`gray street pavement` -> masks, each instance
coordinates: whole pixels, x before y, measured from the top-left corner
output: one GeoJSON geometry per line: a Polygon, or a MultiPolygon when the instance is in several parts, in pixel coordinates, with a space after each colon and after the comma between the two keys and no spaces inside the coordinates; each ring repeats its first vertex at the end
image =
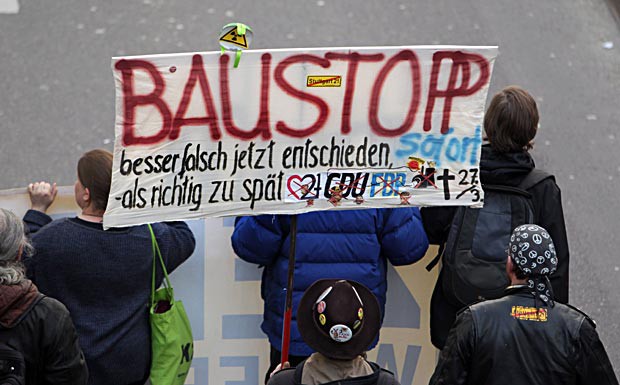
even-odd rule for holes
{"type": "Polygon", "coordinates": [[[116,55],[218,50],[217,36],[223,24],[239,20],[251,26],[255,31],[253,48],[355,46],[433,44],[499,45],[490,94],[509,84],[519,84],[536,96],[542,116],[534,153],[538,166],[555,174],[562,191],[571,251],[571,301],[598,321],[598,328],[616,370],[620,375],[620,242],[617,232],[620,225],[620,201],[616,195],[620,189],[620,107],[620,29],[606,0],[493,0],[471,1],[443,0],[428,1],[414,0],[366,1],[353,0],[173,1],[160,0],[50,1],[0,0],[0,189],[22,187],[33,180],[52,180],[63,186],[74,183],[76,158],[84,151],[96,147],[112,148],[114,116],[114,85],[109,60],[116,55]]]}

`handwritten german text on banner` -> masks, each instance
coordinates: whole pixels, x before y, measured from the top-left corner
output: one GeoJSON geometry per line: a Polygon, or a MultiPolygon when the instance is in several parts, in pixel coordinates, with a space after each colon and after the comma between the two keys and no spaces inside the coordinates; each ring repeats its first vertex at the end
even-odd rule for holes
{"type": "Polygon", "coordinates": [[[261,50],[245,51],[239,68],[233,68],[230,55],[217,52],[160,55],[113,58],[112,64],[116,85],[116,113],[114,163],[112,187],[104,222],[107,227],[126,226],[156,221],[215,216],[270,213],[299,213],[317,210],[380,207],[398,207],[404,205],[482,205],[483,195],[478,177],[483,113],[497,47],[410,46],[394,47],[261,50]]]}

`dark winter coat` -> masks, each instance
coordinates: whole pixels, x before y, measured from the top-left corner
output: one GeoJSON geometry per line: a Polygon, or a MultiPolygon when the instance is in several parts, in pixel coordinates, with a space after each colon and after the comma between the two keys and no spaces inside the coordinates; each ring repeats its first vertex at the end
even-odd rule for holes
{"type": "Polygon", "coordinates": [[[449,384],[454,385],[474,384],[479,385],[511,384],[516,385],[550,384],[559,385],[618,385],[612,366],[596,331],[594,322],[577,309],[557,302],[554,307],[547,307],[541,300],[536,300],[526,286],[519,286],[508,290],[506,295],[499,299],[486,301],[470,306],[459,315],[450,333],[445,347],[442,351],[435,371],[429,385],[449,384]]]}
{"type": "MultiPolygon", "coordinates": [[[[569,263],[569,254],[567,237],[561,200],[561,192],[553,178],[542,181],[528,190],[531,195],[534,208],[535,223],[547,230],[553,239],[558,259],[557,271],[551,276],[551,281],[555,300],[564,303],[568,303],[569,263]]],[[[527,152],[500,154],[496,152],[488,145],[482,145],[480,168],[481,182],[485,184],[512,186],[518,186],[525,177],[535,166],[533,159],[527,152]]],[[[433,292],[431,300],[431,341],[440,350],[444,345],[449,331],[460,308],[453,305],[446,300],[443,290],[440,276],[433,292]]],[[[446,241],[456,208],[452,207],[430,207],[421,210],[425,230],[431,243],[440,245],[446,241]]]]}
{"type": "MultiPolygon", "coordinates": [[[[29,210],[23,219],[33,234],[32,239],[36,252],[33,257],[25,261],[28,275],[43,293],[59,300],[70,310],[90,372],[89,385],[96,385],[144,383],[149,375],[151,359],[150,331],[148,310],[151,282],[153,255],[150,231],[146,225],[114,229],[104,231],[101,224],[87,222],[77,218],[65,218],[52,221],[50,217],[37,211],[29,210]]],[[[183,221],[152,224],[168,272],[172,271],[192,254],[195,246],[195,239],[189,227],[183,221]]],[[[160,285],[163,278],[161,270],[157,271],[156,284],[160,285]]]]}
{"type": "Polygon", "coordinates": [[[25,376],[27,385],[86,385],[88,378],[88,372],[83,354],[78,344],[77,334],[67,309],[55,299],[41,295],[34,284],[28,280],[24,280],[20,285],[0,285],[0,342],[19,352],[23,355],[26,366],[25,376]]]}
{"type": "MultiPolygon", "coordinates": [[[[398,208],[317,212],[298,215],[291,335],[290,354],[298,356],[308,356],[314,351],[304,343],[298,331],[295,316],[298,304],[304,291],[316,280],[326,278],[338,278],[354,280],[367,286],[378,298],[383,315],[386,299],[387,283],[386,279],[387,261],[394,265],[404,265],[414,263],[423,257],[428,247],[428,241],[423,229],[418,208],[398,208]]],[[[233,249],[240,258],[248,262],[265,266],[262,279],[261,294],[264,301],[264,319],[261,328],[267,335],[272,346],[280,350],[282,339],[282,331],[290,238],[289,234],[290,216],[262,216],[238,218],[232,238],[233,249]]]]}

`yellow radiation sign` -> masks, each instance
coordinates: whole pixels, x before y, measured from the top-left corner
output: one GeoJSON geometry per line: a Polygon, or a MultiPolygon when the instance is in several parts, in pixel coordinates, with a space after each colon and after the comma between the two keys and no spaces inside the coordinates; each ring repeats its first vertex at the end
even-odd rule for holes
{"type": "Polygon", "coordinates": [[[246,34],[240,35],[238,34],[236,25],[231,28],[229,28],[227,32],[225,32],[223,36],[220,37],[220,42],[229,43],[240,47],[245,49],[249,48],[248,39],[246,39],[246,34]]]}
{"type": "Polygon", "coordinates": [[[231,51],[235,53],[235,58],[234,67],[237,68],[242,51],[249,48],[253,37],[253,32],[250,27],[242,23],[231,23],[224,26],[221,31],[219,37],[219,41],[222,54],[223,54],[227,51],[231,51]]]}

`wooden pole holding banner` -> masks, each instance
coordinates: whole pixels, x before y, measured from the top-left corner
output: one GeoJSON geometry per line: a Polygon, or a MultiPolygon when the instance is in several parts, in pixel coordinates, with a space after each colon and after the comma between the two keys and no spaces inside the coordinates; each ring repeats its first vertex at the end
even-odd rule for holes
{"type": "Polygon", "coordinates": [[[288,274],[285,305],[284,320],[282,336],[281,357],[281,363],[288,362],[290,339],[290,332],[292,316],[292,304],[293,284],[295,264],[295,253],[297,229],[297,215],[292,215],[291,218],[289,235],[290,233],[289,257],[288,270],[288,274]]]}

